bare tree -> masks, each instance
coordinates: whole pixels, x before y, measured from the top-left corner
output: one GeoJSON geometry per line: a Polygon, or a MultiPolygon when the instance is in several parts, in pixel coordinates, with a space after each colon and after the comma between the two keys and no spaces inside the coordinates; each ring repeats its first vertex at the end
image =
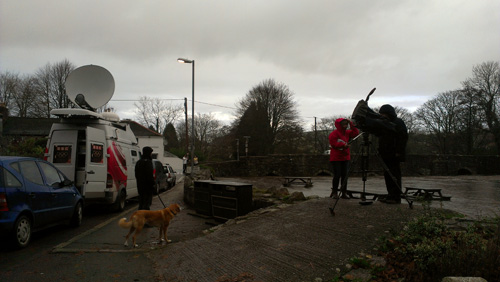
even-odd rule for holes
{"type": "MultiPolygon", "coordinates": [[[[223,145],[219,142],[226,142],[225,138],[229,133],[227,126],[224,126],[222,122],[216,119],[212,113],[205,114],[197,113],[195,119],[195,149],[197,154],[201,154],[206,159],[211,159],[216,153],[225,154],[227,151],[219,147],[223,145]]],[[[185,132],[185,121],[181,120],[176,125],[177,132],[185,132]]],[[[179,134],[179,146],[185,148],[186,137],[185,134],[179,134]]],[[[189,143],[193,142],[192,141],[191,129],[188,133],[189,143]]]]}
{"type": "Polygon", "coordinates": [[[12,100],[13,110],[17,116],[22,117],[33,117],[33,111],[36,106],[36,79],[32,76],[28,75],[23,77],[20,84],[18,91],[16,91],[14,96],[12,100]]]}
{"type": "Polygon", "coordinates": [[[36,81],[37,101],[38,107],[36,110],[35,115],[41,117],[50,117],[50,110],[58,108],[67,108],[71,104],[66,94],[66,90],[64,84],[71,71],[75,69],[74,65],[66,59],[58,63],[52,64],[49,63],[39,69],[36,73],[36,81]]]}
{"type": "Polygon", "coordinates": [[[163,100],[158,98],[150,98],[143,95],[138,102],[133,104],[136,108],[136,116],[139,122],[147,127],[153,126],[157,132],[161,133],[161,129],[162,131],[168,123],[174,123],[178,119],[181,114],[183,109],[182,105],[174,105],[171,103],[167,103],[163,100]]]}
{"type": "Polygon", "coordinates": [[[19,75],[19,74],[12,73],[7,71],[8,72],[4,72],[0,73],[0,103],[4,103],[5,107],[9,108],[11,101],[13,97],[19,90],[19,88],[21,83],[21,79],[19,75]]]}
{"type": "Polygon", "coordinates": [[[209,156],[211,146],[217,146],[217,144],[213,144],[213,142],[219,135],[222,124],[219,120],[215,119],[215,117],[212,113],[206,114],[202,114],[198,113],[195,119],[195,131],[197,143],[195,147],[204,155],[208,157],[209,156]]]}
{"type": "Polygon", "coordinates": [[[497,149],[497,154],[500,153],[500,66],[499,62],[489,61],[473,67],[472,72],[472,77],[463,82],[464,90],[472,95],[476,104],[480,107],[484,114],[489,131],[494,137],[497,149]]]}
{"type": "Polygon", "coordinates": [[[486,125],[485,120],[485,116],[483,112],[476,102],[474,96],[475,96],[473,92],[466,90],[461,90],[459,96],[459,100],[460,108],[457,121],[458,123],[457,129],[459,134],[458,136],[464,145],[464,149],[463,153],[470,155],[471,154],[476,154],[484,150],[487,146],[488,133],[485,129],[486,125]]]}
{"type": "Polygon", "coordinates": [[[446,154],[450,153],[452,149],[451,143],[457,128],[458,113],[460,108],[459,91],[449,91],[440,94],[436,97],[424,103],[415,113],[418,120],[424,131],[430,133],[433,137],[433,147],[437,149],[437,153],[446,154]]]}
{"type": "Polygon", "coordinates": [[[238,130],[239,134],[248,135],[244,132],[248,129],[263,138],[263,142],[259,147],[256,153],[264,155],[273,153],[280,140],[283,140],[290,130],[294,130],[301,129],[296,103],[293,99],[293,93],[284,83],[278,83],[272,79],[268,79],[253,87],[239,103],[237,106],[237,114],[241,122],[245,115],[251,120],[244,122],[245,126],[238,126],[238,130]],[[259,123],[258,127],[250,129],[252,124],[251,119],[260,119],[262,118],[263,124],[259,123]],[[252,114],[247,111],[253,107],[252,114]]]}

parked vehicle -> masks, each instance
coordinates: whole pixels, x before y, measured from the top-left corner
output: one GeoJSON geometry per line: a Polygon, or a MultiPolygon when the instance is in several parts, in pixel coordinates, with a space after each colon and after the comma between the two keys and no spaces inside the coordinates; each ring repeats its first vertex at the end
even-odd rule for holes
{"type": "Polygon", "coordinates": [[[59,170],[53,165],[40,159],[25,157],[0,156],[0,234],[8,234],[18,248],[26,247],[30,241],[32,232],[61,223],[68,223],[73,226],[80,226],[82,221],[84,203],[83,198],[72,182],[59,170]]]}
{"type": "Polygon", "coordinates": [[[82,108],[53,109],[50,113],[61,118],[60,122],[54,123],[49,134],[44,158],[60,169],[69,179],[73,181],[87,203],[100,203],[110,205],[115,211],[123,211],[126,199],[138,196],[137,186],[134,171],[136,163],[139,159],[140,148],[136,137],[127,123],[120,123],[117,115],[111,112],[97,113],[95,109],[100,108],[111,99],[114,91],[114,80],[110,73],[104,68],[94,65],[79,67],[71,72],[65,83],[67,93],[70,100],[82,108]]]}
{"type": "Polygon", "coordinates": [[[160,160],[154,159],[153,160],[153,173],[155,181],[154,194],[158,194],[162,191],[166,190],[170,187],[169,186],[167,182],[167,176],[166,171],[160,160]]]}
{"type": "Polygon", "coordinates": [[[168,187],[166,188],[171,188],[175,186],[176,182],[176,171],[168,164],[167,163],[164,167],[165,173],[166,171],[168,187]]]}

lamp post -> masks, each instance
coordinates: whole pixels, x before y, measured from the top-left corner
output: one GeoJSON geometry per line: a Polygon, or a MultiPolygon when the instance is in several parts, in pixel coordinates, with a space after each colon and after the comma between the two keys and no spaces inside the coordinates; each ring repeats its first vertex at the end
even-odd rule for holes
{"type": "Polygon", "coordinates": [[[191,129],[192,127],[192,131],[191,158],[191,174],[193,177],[194,167],[194,149],[195,139],[194,118],[194,95],[195,72],[195,61],[182,58],[179,58],[176,60],[180,63],[185,63],[192,64],[192,124],[191,129]]]}

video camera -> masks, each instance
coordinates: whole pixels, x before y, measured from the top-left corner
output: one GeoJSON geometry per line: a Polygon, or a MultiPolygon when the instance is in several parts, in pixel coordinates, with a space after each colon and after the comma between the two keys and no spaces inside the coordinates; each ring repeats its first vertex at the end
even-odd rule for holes
{"type": "Polygon", "coordinates": [[[389,121],[388,119],[372,110],[368,105],[369,98],[374,92],[377,88],[373,88],[368,95],[365,100],[360,100],[353,111],[352,118],[356,122],[356,126],[362,131],[378,136],[392,132],[396,132],[395,128],[395,124],[389,121]]]}

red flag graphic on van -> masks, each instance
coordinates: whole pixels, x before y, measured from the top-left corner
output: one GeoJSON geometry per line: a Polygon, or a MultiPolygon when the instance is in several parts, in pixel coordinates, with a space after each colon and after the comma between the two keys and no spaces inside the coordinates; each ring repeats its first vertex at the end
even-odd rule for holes
{"type": "Polygon", "coordinates": [[[107,152],[110,156],[108,160],[108,172],[112,177],[117,190],[120,186],[126,187],[127,183],[127,171],[126,160],[121,148],[120,145],[118,145],[113,141],[111,146],[108,147],[107,152]]]}

